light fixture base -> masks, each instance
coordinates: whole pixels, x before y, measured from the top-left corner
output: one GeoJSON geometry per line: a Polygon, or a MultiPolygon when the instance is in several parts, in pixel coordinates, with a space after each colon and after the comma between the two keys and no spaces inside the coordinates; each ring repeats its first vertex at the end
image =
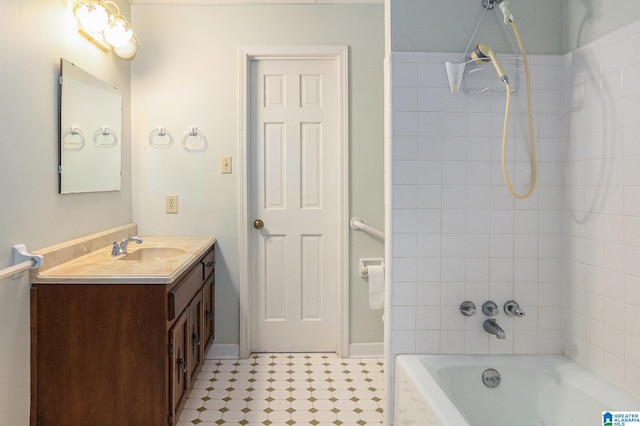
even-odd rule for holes
{"type": "Polygon", "coordinates": [[[73,12],[77,20],[77,28],[79,33],[101,49],[106,52],[113,50],[116,55],[123,59],[130,59],[134,57],[139,46],[139,43],[129,23],[125,17],[121,15],[118,5],[110,0],[79,0],[79,2],[74,8],[73,12]]]}
{"type": "Polygon", "coordinates": [[[78,32],[82,35],[101,49],[106,52],[110,51],[111,49],[110,45],[106,42],[101,34],[97,33],[93,33],[84,29],[78,21],[78,32]]]}

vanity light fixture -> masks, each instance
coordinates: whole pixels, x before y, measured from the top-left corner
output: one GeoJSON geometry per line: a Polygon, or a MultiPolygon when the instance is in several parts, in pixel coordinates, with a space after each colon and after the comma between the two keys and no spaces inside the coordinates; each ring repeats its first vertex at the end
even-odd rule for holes
{"type": "Polygon", "coordinates": [[[139,46],[139,42],[126,18],[121,14],[118,5],[112,1],[106,0],[82,0],[74,7],[74,13],[78,21],[78,31],[105,51],[112,49],[117,56],[124,59],[132,58],[136,53],[139,46]]]}

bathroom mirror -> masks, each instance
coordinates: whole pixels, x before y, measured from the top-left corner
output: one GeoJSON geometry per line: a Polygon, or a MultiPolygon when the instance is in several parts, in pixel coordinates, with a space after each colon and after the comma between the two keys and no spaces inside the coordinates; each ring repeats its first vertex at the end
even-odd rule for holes
{"type": "Polygon", "coordinates": [[[65,59],[61,59],[61,67],[59,169],[59,192],[63,194],[109,191],[121,190],[121,144],[122,98],[121,93],[113,86],[101,80],[65,59]]]}

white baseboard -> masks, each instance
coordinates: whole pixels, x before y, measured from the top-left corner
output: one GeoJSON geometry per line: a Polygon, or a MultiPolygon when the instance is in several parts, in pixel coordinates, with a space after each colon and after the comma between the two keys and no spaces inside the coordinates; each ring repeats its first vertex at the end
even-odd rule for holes
{"type": "MultiPolygon", "coordinates": [[[[375,342],[373,343],[352,343],[349,347],[349,358],[368,358],[383,357],[383,342],[375,342]]],[[[205,356],[206,359],[239,359],[239,344],[219,344],[213,343],[205,356]]]]}
{"type": "Polygon", "coordinates": [[[349,358],[366,358],[383,357],[383,342],[375,342],[373,343],[354,343],[350,344],[349,349],[349,358]]]}
{"type": "Polygon", "coordinates": [[[205,359],[239,359],[239,344],[217,344],[215,343],[210,346],[208,351],[206,355],[205,354],[205,359]]]}

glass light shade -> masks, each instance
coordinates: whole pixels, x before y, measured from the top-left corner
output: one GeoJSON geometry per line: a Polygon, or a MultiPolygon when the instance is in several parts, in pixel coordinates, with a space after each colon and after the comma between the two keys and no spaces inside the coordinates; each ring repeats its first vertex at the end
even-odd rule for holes
{"type": "Polygon", "coordinates": [[[132,30],[128,22],[123,16],[119,15],[120,16],[111,17],[106,28],[104,30],[104,36],[107,42],[114,47],[122,47],[126,45],[131,41],[133,34],[132,30]]]}
{"type": "Polygon", "coordinates": [[[134,35],[126,45],[119,47],[114,46],[113,49],[114,53],[119,57],[123,59],[129,59],[135,56],[137,52],[138,47],[138,43],[134,35]]]}
{"type": "Polygon", "coordinates": [[[85,0],[76,6],[75,14],[82,27],[88,31],[96,33],[104,30],[108,23],[109,15],[102,2],[94,0],[85,0]]]}

